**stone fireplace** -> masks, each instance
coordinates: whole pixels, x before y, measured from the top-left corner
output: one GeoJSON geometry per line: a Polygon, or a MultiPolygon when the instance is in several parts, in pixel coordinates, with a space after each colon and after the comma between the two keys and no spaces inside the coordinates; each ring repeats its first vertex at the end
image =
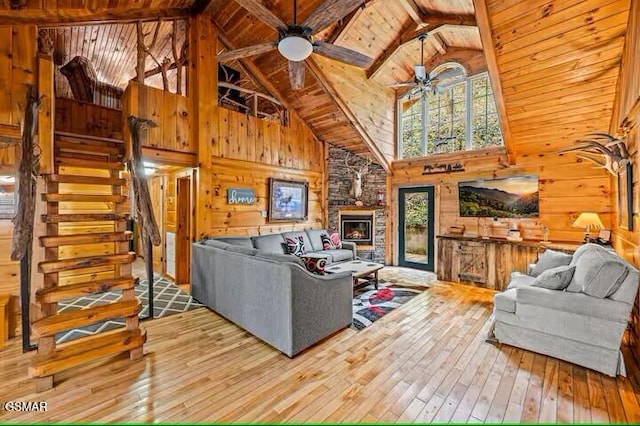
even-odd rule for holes
{"type": "Polygon", "coordinates": [[[340,229],[340,234],[341,240],[346,241],[353,242],[359,245],[368,246],[374,246],[375,234],[375,216],[374,212],[363,212],[341,211],[339,215],[340,229]]]}

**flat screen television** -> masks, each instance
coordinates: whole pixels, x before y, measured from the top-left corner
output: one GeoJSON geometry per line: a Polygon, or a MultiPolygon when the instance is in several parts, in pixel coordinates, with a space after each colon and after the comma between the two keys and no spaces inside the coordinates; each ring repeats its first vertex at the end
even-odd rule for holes
{"type": "Polygon", "coordinates": [[[539,216],[539,200],[538,177],[533,175],[526,175],[499,179],[481,180],[462,182],[458,183],[460,217],[466,217],[528,218],[535,218],[539,216]]]}

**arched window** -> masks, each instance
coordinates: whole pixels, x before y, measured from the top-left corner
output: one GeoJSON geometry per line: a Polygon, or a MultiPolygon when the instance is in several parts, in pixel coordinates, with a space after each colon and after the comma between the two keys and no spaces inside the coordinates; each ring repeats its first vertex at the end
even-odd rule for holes
{"type": "MultiPolygon", "coordinates": [[[[491,86],[486,72],[459,80],[448,86],[441,86],[438,93],[427,92],[423,93],[417,88],[409,92],[399,100],[399,158],[410,158],[442,153],[478,149],[493,146],[502,146],[503,142],[500,125],[491,86]]],[[[432,70],[431,75],[437,75],[447,69],[458,68],[465,69],[458,63],[445,63],[432,70]]]]}

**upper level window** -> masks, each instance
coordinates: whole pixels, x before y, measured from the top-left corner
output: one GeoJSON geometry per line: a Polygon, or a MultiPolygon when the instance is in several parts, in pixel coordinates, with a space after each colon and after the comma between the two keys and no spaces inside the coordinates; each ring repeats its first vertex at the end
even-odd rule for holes
{"type": "MultiPolygon", "coordinates": [[[[399,100],[399,157],[410,158],[442,153],[476,149],[503,145],[501,130],[492,90],[487,73],[482,73],[477,75],[459,80],[453,85],[441,87],[438,93],[421,93],[418,89],[408,93],[399,100]]],[[[459,64],[444,64],[448,69],[459,64]]],[[[437,68],[431,73],[436,75],[441,71],[437,68]]]]}

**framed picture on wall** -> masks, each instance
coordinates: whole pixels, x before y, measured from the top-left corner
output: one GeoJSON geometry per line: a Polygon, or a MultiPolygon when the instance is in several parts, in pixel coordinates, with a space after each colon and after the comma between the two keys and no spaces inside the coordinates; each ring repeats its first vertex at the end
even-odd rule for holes
{"type": "Polygon", "coordinates": [[[270,201],[268,215],[268,221],[305,221],[308,217],[308,183],[304,181],[295,181],[270,178],[270,201]]]}
{"type": "Polygon", "coordinates": [[[618,174],[618,223],[621,228],[633,231],[633,175],[632,171],[633,169],[631,164],[627,164],[625,168],[618,174]]]}

